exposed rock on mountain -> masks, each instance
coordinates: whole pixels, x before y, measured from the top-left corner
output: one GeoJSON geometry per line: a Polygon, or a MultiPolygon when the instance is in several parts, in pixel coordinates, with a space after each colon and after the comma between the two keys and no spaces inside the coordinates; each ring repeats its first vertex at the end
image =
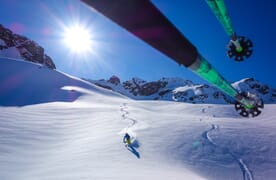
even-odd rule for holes
{"type": "MultiPolygon", "coordinates": [[[[112,76],[109,80],[88,80],[97,85],[120,93],[129,97],[133,99],[142,100],[163,100],[183,102],[194,103],[226,104],[233,103],[234,99],[225,94],[216,88],[212,86],[205,84],[194,84],[193,82],[179,78],[163,78],[157,81],[150,82],[137,78],[133,78],[130,80],[121,83],[120,79],[116,76],[112,76]]],[[[262,98],[265,103],[276,103],[276,90],[264,84],[257,81],[252,78],[247,78],[232,84],[239,92],[247,91],[255,94],[262,98]]]]}
{"type": "Polygon", "coordinates": [[[10,30],[4,27],[0,24],[0,56],[2,56],[12,58],[22,58],[26,60],[26,61],[30,61],[36,63],[42,64],[52,69],[56,69],[56,67],[53,61],[49,56],[44,53],[44,49],[35,42],[23,36],[16,34],[15,34],[10,30]]]}

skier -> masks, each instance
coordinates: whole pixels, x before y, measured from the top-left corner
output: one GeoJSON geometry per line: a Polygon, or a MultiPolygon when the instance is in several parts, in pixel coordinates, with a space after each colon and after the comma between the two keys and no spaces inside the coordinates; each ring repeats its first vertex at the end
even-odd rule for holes
{"type": "Polygon", "coordinates": [[[123,142],[125,145],[126,146],[130,145],[131,143],[131,139],[129,134],[127,133],[126,133],[123,138],[123,142]]]}

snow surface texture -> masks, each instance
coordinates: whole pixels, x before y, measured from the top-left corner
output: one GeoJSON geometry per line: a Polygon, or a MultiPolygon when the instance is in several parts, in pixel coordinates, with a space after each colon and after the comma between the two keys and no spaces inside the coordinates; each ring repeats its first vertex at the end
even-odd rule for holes
{"type": "Polygon", "coordinates": [[[95,86],[82,80],[75,78],[54,70],[43,68],[35,64],[7,59],[0,59],[0,86],[0,180],[74,180],[78,179],[97,180],[150,180],[209,179],[274,180],[276,176],[276,141],[275,104],[266,105],[261,115],[255,118],[241,118],[231,105],[196,104],[162,101],[135,101],[110,91],[95,86]],[[126,131],[132,136],[132,146],[127,149],[121,141],[126,131]]]}

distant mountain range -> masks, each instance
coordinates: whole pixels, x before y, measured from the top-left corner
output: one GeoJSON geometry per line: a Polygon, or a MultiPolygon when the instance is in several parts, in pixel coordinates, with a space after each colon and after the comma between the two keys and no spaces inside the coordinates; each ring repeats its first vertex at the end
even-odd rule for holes
{"type": "Polygon", "coordinates": [[[14,33],[10,30],[4,27],[0,24],[0,56],[3,57],[7,57],[11,58],[22,59],[36,63],[43,64],[48,67],[52,69],[56,69],[56,67],[53,61],[50,56],[46,55],[44,52],[44,48],[43,48],[35,42],[29,39],[28,38],[14,33]]]}
{"type": "MultiPolygon", "coordinates": [[[[130,80],[123,82],[116,76],[112,76],[109,80],[86,80],[96,85],[119,93],[136,100],[161,100],[182,102],[195,103],[225,104],[233,103],[235,101],[231,97],[225,94],[216,88],[212,86],[205,84],[195,84],[191,81],[178,78],[163,78],[157,81],[148,82],[144,80],[137,78],[133,78],[130,80]]],[[[231,84],[240,92],[245,91],[253,93],[257,95],[263,99],[264,103],[276,103],[276,90],[262,83],[257,81],[252,78],[247,78],[231,84]]]]}

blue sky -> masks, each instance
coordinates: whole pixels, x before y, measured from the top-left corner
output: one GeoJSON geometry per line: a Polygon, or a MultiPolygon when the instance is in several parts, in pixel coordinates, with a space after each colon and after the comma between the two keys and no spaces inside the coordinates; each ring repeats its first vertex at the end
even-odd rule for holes
{"type": "MultiPolygon", "coordinates": [[[[91,10],[79,1],[75,0],[66,1],[60,0],[30,0],[26,1],[18,0],[0,0],[0,15],[1,19],[0,23],[13,30],[17,33],[28,37],[44,47],[45,51],[53,60],[59,70],[75,76],[93,79],[107,79],[113,75],[117,75],[123,80],[127,80],[133,77],[139,77],[146,80],[157,80],[163,77],[179,77],[192,80],[197,83],[205,82],[184,67],[180,66],[170,59],[126,31],[103,16],[91,10]],[[79,55],[73,55],[63,41],[64,31],[64,27],[68,27],[76,23],[81,24],[90,30],[93,40],[93,45],[92,52],[79,55]]],[[[153,0],[153,2],[197,48],[200,53],[230,82],[236,81],[248,77],[252,77],[264,83],[276,87],[275,73],[276,67],[276,27],[275,23],[276,19],[276,1],[272,0],[258,1],[260,0],[247,0],[237,1],[225,0],[233,25],[238,35],[242,35],[250,38],[254,44],[253,56],[243,62],[236,62],[227,58],[225,51],[229,38],[220,24],[204,0],[153,0]]]]}

